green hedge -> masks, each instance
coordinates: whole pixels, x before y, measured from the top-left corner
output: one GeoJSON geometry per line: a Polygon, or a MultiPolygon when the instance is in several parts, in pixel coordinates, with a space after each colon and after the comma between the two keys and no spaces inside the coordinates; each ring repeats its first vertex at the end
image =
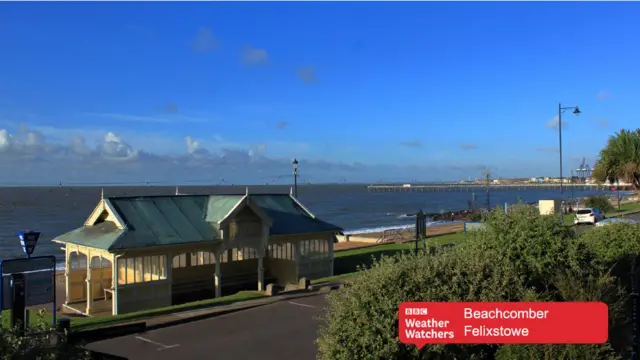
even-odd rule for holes
{"type": "Polygon", "coordinates": [[[487,216],[487,229],[468,233],[466,243],[450,249],[442,249],[433,254],[420,254],[405,253],[375,261],[370,269],[361,272],[343,288],[330,294],[328,298],[328,308],[318,338],[319,358],[328,360],[383,359],[613,359],[628,356],[625,352],[630,340],[628,312],[628,276],[624,274],[632,257],[640,253],[640,231],[632,225],[617,224],[599,228],[580,237],[576,236],[573,230],[561,224],[553,217],[542,216],[534,209],[523,206],[514,206],[508,216],[498,209],[487,216]],[[397,308],[403,301],[605,301],[610,307],[610,337],[613,341],[604,345],[539,345],[517,346],[481,345],[427,345],[421,354],[414,345],[404,345],[398,341],[397,308]]]}
{"type": "Polygon", "coordinates": [[[614,209],[609,200],[606,196],[592,196],[585,199],[585,206],[589,208],[598,208],[601,212],[607,213],[613,211],[614,209]]]}

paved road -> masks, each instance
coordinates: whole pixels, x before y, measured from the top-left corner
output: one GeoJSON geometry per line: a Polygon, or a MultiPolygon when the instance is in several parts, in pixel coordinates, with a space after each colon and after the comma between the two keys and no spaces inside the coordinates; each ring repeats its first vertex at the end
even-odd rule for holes
{"type": "MultiPolygon", "coordinates": [[[[595,226],[589,225],[582,225],[575,227],[577,233],[580,234],[581,234],[593,228],[595,226]]],[[[632,219],[640,222],[640,214],[634,214],[630,215],[624,216],[624,218],[632,219]]]]}
{"type": "Polygon", "coordinates": [[[213,359],[280,360],[284,359],[315,360],[317,349],[315,343],[319,322],[315,318],[323,313],[325,294],[288,301],[284,301],[252,309],[195,322],[128,336],[103,341],[90,344],[87,348],[124,357],[134,360],[143,359],[164,360],[187,359],[191,360],[202,359],[213,359]]]}

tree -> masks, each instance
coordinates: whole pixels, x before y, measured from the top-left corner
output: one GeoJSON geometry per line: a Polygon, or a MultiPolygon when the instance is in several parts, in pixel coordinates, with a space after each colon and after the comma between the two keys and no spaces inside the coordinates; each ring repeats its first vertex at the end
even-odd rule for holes
{"type": "Polygon", "coordinates": [[[602,182],[608,181],[613,184],[618,180],[632,184],[637,192],[640,193],[640,129],[633,130],[625,130],[623,129],[609,137],[606,147],[601,150],[597,161],[593,170],[592,175],[597,181],[602,182]]]}

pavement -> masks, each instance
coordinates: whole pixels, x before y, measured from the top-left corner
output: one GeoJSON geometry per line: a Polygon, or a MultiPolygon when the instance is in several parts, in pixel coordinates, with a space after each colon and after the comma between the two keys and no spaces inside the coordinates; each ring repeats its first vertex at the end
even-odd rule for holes
{"type": "Polygon", "coordinates": [[[87,349],[131,359],[173,360],[178,358],[229,360],[235,359],[278,360],[284,359],[309,360],[316,359],[317,348],[315,342],[320,321],[316,318],[324,313],[324,308],[326,293],[317,293],[306,297],[281,301],[274,303],[207,319],[116,338],[92,343],[87,346],[87,349]]]}

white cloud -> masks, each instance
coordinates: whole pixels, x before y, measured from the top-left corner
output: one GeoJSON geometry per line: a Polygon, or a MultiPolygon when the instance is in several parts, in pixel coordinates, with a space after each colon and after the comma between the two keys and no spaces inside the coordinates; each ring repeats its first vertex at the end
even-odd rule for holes
{"type": "Polygon", "coordinates": [[[12,140],[11,136],[7,130],[5,129],[0,129],[0,151],[5,151],[11,146],[12,140]]]}
{"type": "Polygon", "coordinates": [[[101,145],[100,150],[101,156],[106,159],[111,160],[123,161],[132,160],[138,157],[138,151],[134,150],[129,144],[125,142],[118,136],[112,132],[108,132],[104,137],[104,141],[101,145]]]}
{"type": "MultiPolygon", "coordinates": [[[[545,123],[545,125],[547,128],[557,130],[558,128],[559,118],[560,117],[556,116],[552,118],[552,119],[545,123]]],[[[562,128],[564,128],[568,125],[567,121],[563,120],[562,121],[562,128]]]]}
{"type": "MultiPolygon", "coordinates": [[[[205,138],[192,136],[178,137],[160,133],[137,133],[129,129],[109,129],[85,128],[74,129],[35,125],[30,127],[13,124],[7,129],[0,128],[0,185],[53,184],[60,182],[82,184],[111,183],[128,184],[144,182],[159,184],[194,183],[217,184],[223,177],[226,183],[243,184],[289,184],[291,180],[291,159],[296,158],[300,161],[300,182],[351,182],[433,180],[434,174],[445,180],[454,180],[467,177],[478,172],[478,164],[460,164],[454,168],[449,165],[456,160],[449,157],[416,165],[382,165],[374,163],[344,162],[339,152],[333,155],[334,160],[327,159],[324,151],[304,142],[271,141],[250,144],[236,143],[212,134],[205,138]]],[[[420,141],[407,141],[407,146],[420,146],[420,141]]],[[[347,157],[355,162],[357,157],[347,157]]]]}
{"type": "Polygon", "coordinates": [[[300,68],[297,71],[297,75],[300,80],[305,83],[313,83],[317,81],[316,68],[312,66],[308,66],[300,68]]]}
{"type": "Polygon", "coordinates": [[[536,150],[542,152],[559,152],[558,147],[554,146],[540,146],[542,147],[537,147],[536,150]]]}
{"type": "Polygon", "coordinates": [[[199,142],[194,139],[190,136],[188,136],[185,138],[187,153],[190,155],[196,158],[200,158],[205,157],[210,155],[209,151],[206,149],[202,148],[199,142]]]}
{"type": "Polygon", "coordinates": [[[477,144],[468,142],[465,142],[460,144],[460,148],[464,150],[470,150],[475,149],[477,148],[477,144]]]}
{"type": "Polygon", "coordinates": [[[596,94],[596,99],[600,101],[611,99],[613,95],[612,94],[611,92],[605,89],[603,89],[596,94]]]}
{"type": "Polygon", "coordinates": [[[242,54],[242,59],[245,64],[250,65],[258,65],[267,62],[269,58],[266,50],[264,49],[255,48],[250,45],[246,45],[243,49],[242,54]]]}
{"type": "Polygon", "coordinates": [[[410,147],[421,147],[422,145],[421,141],[419,140],[410,140],[412,141],[407,141],[401,142],[402,147],[403,146],[410,147]]]}
{"type": "Polygon", "coordinates": [[[129,122],[159,123],[167,124],[168,123],[193,122],[203,122],[207,120],[197,117],[186,116],[177,114],[166,114],[166,116],[146,116],[126,114],[110,113],[84,113],[83,115],[87,117],[94,117],[105,118],[118,121],[129,122]]]}
{"type": "Polygon", "coordinates": [[[205,27],[201,27],[198,32],[191,44],[192,49],[197,52],[204,53],[209,52],[214,50],[218,47],[219,43],[218,39],[212,33],[211,29],[205,27]]]}

